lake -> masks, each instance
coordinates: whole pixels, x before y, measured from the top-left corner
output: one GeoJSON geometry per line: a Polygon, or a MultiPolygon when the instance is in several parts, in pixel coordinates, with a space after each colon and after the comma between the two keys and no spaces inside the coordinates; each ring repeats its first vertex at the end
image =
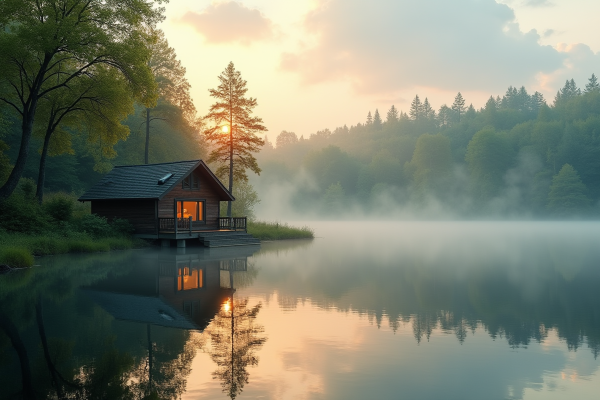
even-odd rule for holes
{"type": "Polygon", "coordinates": [[[419,222],[403,221],[341,222],[306,222],[316,231],[316,239],[263,243],[260,247],[163,249],[157,248],[89,255],[70,255],[39,258],[30,270],[0,276],[0,399],[40,398],[277,399],[596,399],[600,390],[600,222],[419,222]]]}

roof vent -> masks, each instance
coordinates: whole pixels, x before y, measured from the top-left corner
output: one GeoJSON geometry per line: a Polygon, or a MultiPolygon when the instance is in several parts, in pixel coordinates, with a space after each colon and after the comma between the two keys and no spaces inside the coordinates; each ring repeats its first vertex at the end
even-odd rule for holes
{"type": "Polygon", "coordinates": [[[164,176],[158,180],[158,185],[162,185],[173,176],[173,173],[168,173],[168,174],[164,176]]]}

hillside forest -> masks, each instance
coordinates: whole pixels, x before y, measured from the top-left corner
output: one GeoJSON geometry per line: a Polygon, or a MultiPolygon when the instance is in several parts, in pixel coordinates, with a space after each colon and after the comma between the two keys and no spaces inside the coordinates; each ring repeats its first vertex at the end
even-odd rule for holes
{"type": "Polygon", "coordinates": [[[524,88],[509,87],[503,96],[491,96],[483,108],[474,109],[459,92],[451,105],[442,105],[436,112],[426,98],[415,96],[407,113],[392,106],[386,111],[369,111],[365,121],[356,125],[321,130],[306,138],[283,130],[273,142],[268,141],[258,157],[262,175],[251,180],[262,199],[262,209],[276,210],[282,214],[293,212],[298,216],[430,218],[588,218],[600,214],[600,89],[594,74],[581,90],[572,79],[567,81],[550,103],[538,92],[531,94],[524,88]]]}
{"type": "MultiPolygon", "coordinates": [[[[567,81],[550,103],[539,92],[529,94],[525,88],[509,87],[503,96],[491,96],[483,108],[475,109],[458,93],[451,106],[443,105],[436,111],[426,98],[415,97],[406,113],[393,106],[387,111],[369,112],[365,121],[352,126],[321,130],[305,138],[290,131],[283,131],[265,143],[257,158],[262,174],[250,176],[251,186],[241,185],[252,195],[258,194],[257,214],[263,218],[297,217],[334,218],[374,217],[417,218],[587,218],[600,214],[600,86],[594,74],[582,90],[573,80],[567,81]]],[[[139,104],[134,111],[124,122],[130,133],[115,145],[113,155],[105,156],[89,143],[87,132],[69,131],[67,144],[56,141],[49,152],[45,188],[48,193],[60,191],[80,195],[114,165],[144,164],[147,109],[139,104]]],[[[185,120],[180,111],[170,118],[161,118],[152,122],[149,162],[154,163],[206,157],[210,149],[197,128],[185,120]]],[[[1,135],[0,181],[5,180],[16,157],[20,139],[18,119],[4,112],[1,135]]],[[[32,150],[23,176],[36,181],[43,139],[39,134],[32,139],[32,150]]]]}

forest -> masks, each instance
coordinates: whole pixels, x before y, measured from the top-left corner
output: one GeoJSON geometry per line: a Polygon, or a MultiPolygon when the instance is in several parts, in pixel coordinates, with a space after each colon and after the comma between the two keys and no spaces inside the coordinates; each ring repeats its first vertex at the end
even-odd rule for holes
{"type": "Polygon", "coordinates": [[[477,110],[458,93],[451,106],[443,105],[436,112],[426,98],[415,97],[407,114],[393,106],[382,116],[379,110],[369,111],[365,122],[352,126],[321,130],[306,138],[287,131],[280,132],[273,143],[268,141],[258,157],[262,170],[261,176],[251,179],[267,208],[277,207],[283,213],[344,218],[361,217],[438,218],[589,218],[598,215],[600,195],[600,91],[597,77],[593,74],[582,91],[573,80],[568,80],[550,105],[538,91],[530,95],[525,88],[509,87],[503,96],[490,96],[484,107],[477,110]],[[276,199],[269,203],[266,197],[276,199]]]}
{"type": "MultiPolygon", "coordinates": [[[[477,110],[458,94],[451,106],[444,105],[436,112],[427,101],[416,95],[407,114],[393,106],[382,116],[378,110],[368,113],[365,123],[317,131],[306,138],[284,130],[272,142],[267,139],[257,158],[262,174],[250,176],[250,182],[260,198],[259,210],[273,207],[288,215],[309,215],[320,218],[382,217],[455,218],[590,218],[599,214],[600,186],[600,87],[594,74],[582,91],[573,80],[567,81],[550,105],[538,92],[530,95],[525,88],[509,87],[503,96],[491,96],[484,107],[477,110]]],[[[84,132],[71,132],[69,146],[56,147],[47,162],[46,191],[80,194],[114,165],[144,164],[146,108],[138,104],[124,122],[130,133],[115,145],[113,158],[102,157],[84,132]]],[[[184,119],[182,111],[153,122],[148,156],[151,163],[207,157],[209,149],[198,129],[184,119]]],[[[4,114],[0,179],[6,179],[19,147],[20,136],[18,121],[4,114]]],[[[41,151],[31,152],[23,176],[36,181],[44,137],[34,135],[31,143],[41,151]]]]}

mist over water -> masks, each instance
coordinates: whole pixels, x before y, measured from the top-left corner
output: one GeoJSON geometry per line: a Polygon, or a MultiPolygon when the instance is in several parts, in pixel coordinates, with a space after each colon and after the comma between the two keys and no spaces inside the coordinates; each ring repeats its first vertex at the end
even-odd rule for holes
{"type": "MultiPolygon", "coordinates": [[[[78,381],[92,394],[105,387],[97,383],[110,377],[119,390],[140,397],[153,387],[169,399],[231,398],[422,399],[512,399],[559,398],[596,399],[600,384],[600,269],[599,222],[465,221],[300,221],[289,221],[295,225],[308,225],[315,230],[316,239],[264,242],[260,247],[161,249],[157,248],[84,256],[68,255],[38,259],[40,265],[25,275],[0,276],[0,312],[18,327],[18,334],[38,368],[32,370],[33,379],[40,381],[39,392],[55,393],[45,365],[38,327],[44,325],[50,354],[64,350],[65,357],[55,360],[55,367],[65,378],[78,381]],[[20,290],[26,282],[36,282],[29,291],[20,290]]],[[[0,386],[12,394],[19,392],[21,375],[13,345],[0,330],[0,386]]]]}

